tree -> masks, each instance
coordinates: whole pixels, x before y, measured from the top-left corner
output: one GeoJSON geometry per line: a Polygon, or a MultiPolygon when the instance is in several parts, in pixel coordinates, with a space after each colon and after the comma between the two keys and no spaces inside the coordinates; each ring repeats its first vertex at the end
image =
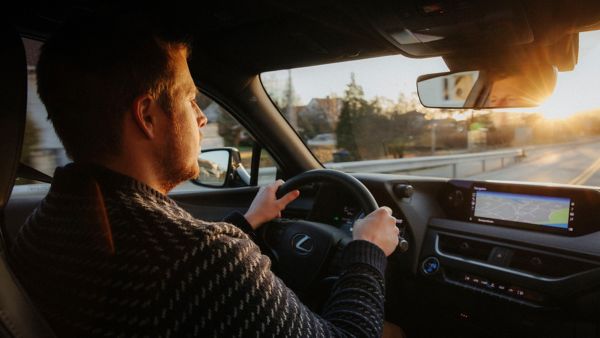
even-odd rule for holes
{"type": "Polygon", "coordinates": [[[261,77],[263,85],[271,99],[280,110],[285,114],[290,101],[293,107],[301,104],[301,99],[295,91],[291,75],[292,75],[290,71],[284,83],[278,76],[279,72],[275,72],[275,73],[261,77]]]}
{"type": "Polygon", "coordinates": [[[241,138],[241,134],[243,129],[241,125],[232,117],[228,113],[224,111],[219,107],[219,113],[217,121],[218,125],[218,134],[223,138],[225,146],[234,147],[239,147],[241,138]]]}
{"type": "Polygon", "coordinates": [[[400,113],[404,113],[412,111],[416,111],[423,108],[418,98],[417,94],[413,92],[408,96],[401,92],[398,98],[398,102],[395,106],[395,110],[400,113]]]}
{"type": "Polygon", "coordinates": [[[361,86],[357,84],[354,73],[351,73],[351,81],[347,86],[342,102],[342,108],[340,114],[339,121],[336,128],[337,148],[344,149],[351,155],[349,159],[358,160],[362,159],[357,142],[357,135],[361,127],[360,122],[361,117],[368,115],[373,112],[373,107],[364,99],[364,92],[361,86]]]}
{"type": "Polygon", "coordinates": [[[314,137],[319,134],[330,133],[334,131],[331,125],[325,118],[322,114],[317,114],[311,115],[305,114],[298,116],[298,130],[303,139],[308,140],[314,137]]]}

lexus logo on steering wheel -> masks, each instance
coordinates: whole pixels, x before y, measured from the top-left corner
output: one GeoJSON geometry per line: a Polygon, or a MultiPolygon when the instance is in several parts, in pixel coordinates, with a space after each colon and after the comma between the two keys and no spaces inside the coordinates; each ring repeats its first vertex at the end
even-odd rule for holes
{"type": "Polygon", "coordinates": [[[293,236],[291,241],[292,246],[296,253],[302,255],[306,255],[312,252],[314,248],[314,244],[313,240],[310,236],[305,234],[300,233],[293,236]]]}

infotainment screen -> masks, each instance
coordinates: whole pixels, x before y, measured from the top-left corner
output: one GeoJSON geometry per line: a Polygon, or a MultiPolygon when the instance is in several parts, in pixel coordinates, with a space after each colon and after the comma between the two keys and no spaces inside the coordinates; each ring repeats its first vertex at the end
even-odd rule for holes
{"type": "Polygon", "coordinates": [[[472,195],[471,208],[471,220],[482,223],[497,224],[503,224],[511,226],[528,225],[535,225],[550,229],[561,230],[569,232],[573,231],[572,225],[574,216],[574,204],[569,198],[534,195],[520,194],[492,191],[482,188],[475,187],[472,195]]]}

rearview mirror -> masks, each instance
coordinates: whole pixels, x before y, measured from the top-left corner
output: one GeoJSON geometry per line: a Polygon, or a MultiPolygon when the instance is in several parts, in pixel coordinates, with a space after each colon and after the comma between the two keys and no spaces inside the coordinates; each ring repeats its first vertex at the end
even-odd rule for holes
{"type": "Polygon", "coordinates": [[[420,76],[417,81],[417,89],[420,101],[424,106],[434,108],[501,108],[534,107],[539,105],[553,92],[556,82],[556,70],[553,66],[544,67],[540,66],[531,71],[525,71],[518,73],[512,73],[478,70],[432,74],[420,76]]]}
{"type": "Polygon", "coordinates": [[[250,185],[250,176],[242,165],[239,151],[234,148],[216,148],[212,149],[203,150],[198,158],[198,164],[200,172],[198,176],[190,181],[198,185],[212,187],[235,186],[246,186],[250,185]]]}

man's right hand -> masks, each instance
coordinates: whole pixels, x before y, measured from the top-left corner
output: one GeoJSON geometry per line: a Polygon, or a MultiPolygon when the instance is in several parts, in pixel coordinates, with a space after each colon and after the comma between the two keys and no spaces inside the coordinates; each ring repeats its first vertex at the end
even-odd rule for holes
{"type": "Polygon", "coordinates": [[[381,207],[369,214],[364,218],[356,221],[353,227],[353,239],[358,240],[366,240],[376,245],[383,250],[386,256],[388,256],[394,251],[398,244],[399,229],[396,225],[396,220],[392,215],[392,210],[388,207],[381,207]]]}

